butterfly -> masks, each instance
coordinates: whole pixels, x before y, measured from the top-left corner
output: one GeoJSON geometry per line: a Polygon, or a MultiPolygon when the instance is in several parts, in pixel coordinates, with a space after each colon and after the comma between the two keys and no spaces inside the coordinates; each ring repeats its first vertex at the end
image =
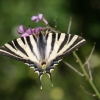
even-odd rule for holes
{"type": "MultiPolygon", "coordinates": [[[[55,69],[55,65],[57,65],[63,58],[65,56],[77,49],[81,46],[86,43],[86,40],[82,37],[77,35],[71,34],[62,33],[54,30],[54,29],[49,28],[45,28],[45,30],[41,30],[36,36],[35,34],[24,37],[18,38],[7,43],[0,47],[0,55],[2,55],[7,56],[12,58],[23,62],[29,66],[30,68],[34,68],[34,71],[38,73],[39,77],[40,84],[41,86],[41,79],[44,73],[48,74],[51,81],[52,81],[51,75],[51,71],[55,69]]],[[[42,90],[42,85],[41,88],[42,90]]]]}

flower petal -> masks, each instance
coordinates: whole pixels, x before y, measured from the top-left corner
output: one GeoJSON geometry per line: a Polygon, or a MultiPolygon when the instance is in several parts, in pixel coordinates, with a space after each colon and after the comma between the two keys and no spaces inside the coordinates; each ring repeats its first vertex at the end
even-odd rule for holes
{"type": "Polygon", "coordinates": [[[20,36],[24,37],[29,36],[29,34],[25,32],[25,33],[20,36]]]}
{"type": "Polygon", "coordinates": [[[41,27],[36,27],[38,28],[34,28],[33,32],[35,33],[33,34],[38,34],[40,30],[41,31],[44,29],[41,27]]]}
{"type": "Polygon", "coordinates": [[[31,19],[32,21],[33,19],[36,23],[40,21],[38,20],[42,20],[43,16],[43,14],[38,14],[37,16],[32,16],[31,19]]]}
{"type": "Polygon", "coordinates": [[[39,22],[39,19],[36,19],[35,21],[36,23],[39,22]]]}
{"type": "Polygon", "coordinates": [[[29,29],[25,32],[30,35],[32,34],[32,29],[31,28],[27,28],[29,29]]]}
{"type": "Polygon", "coordinates": [[[20,25],[17,31],[19,34],[22,34],[26,31],[23,25],[20,25]]]}
{"type": "Polygon", "coordinates": [[[41,20],[43,18],[43,14],[38,14],[38,18],[41,20]]]}
{"type": "Polygon", "coordinates": [[[39,18],[37,16],[33,16],[32,15],[31,20],[35,20],[39,18]]]}

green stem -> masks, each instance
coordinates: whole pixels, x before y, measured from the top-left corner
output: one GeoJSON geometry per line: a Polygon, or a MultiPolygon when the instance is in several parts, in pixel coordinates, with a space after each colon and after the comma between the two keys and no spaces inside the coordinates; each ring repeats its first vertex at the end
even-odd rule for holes
{"type": "Polygon", "coordinates": [[[73,54],[78,61],[79,64],[84,74],[88,80],[93,89],[100,100],[100,94],[97,89],[93,83],[93,82],[89,77],[89,76],[86,71],[82,63],[82,62],[78,56],[74,51],[73,54]]]}

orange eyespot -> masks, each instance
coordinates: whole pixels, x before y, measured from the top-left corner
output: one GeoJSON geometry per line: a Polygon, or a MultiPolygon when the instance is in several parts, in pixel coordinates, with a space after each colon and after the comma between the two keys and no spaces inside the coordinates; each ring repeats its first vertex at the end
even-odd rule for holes
{"type": "Polygon", "coordinates": [[[41,66],[46,65],[47,65],[47,62],[44,60],[40,62],[40,64],[41,66]]]}

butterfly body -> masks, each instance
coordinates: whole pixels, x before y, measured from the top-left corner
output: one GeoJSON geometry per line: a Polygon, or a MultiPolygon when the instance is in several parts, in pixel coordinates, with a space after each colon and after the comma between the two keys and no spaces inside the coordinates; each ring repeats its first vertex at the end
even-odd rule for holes
{"type": "Polygon", "coordinates": [[[41,80],[41,76],[45,73],[47,73],[51,80],[51,72],[55,67],[53,66],[57,65],[62,58],[64,56],[68,54],[81,46],[86,43],[85,39],[77,35],[61,33],[57,33],[56,31],[52,31],[46,30],[44,31],[39,31],[39,34],[37,35],[30,35],[26,37],[22,37],[11,41],[7,43],[1,47],[0,48],[0,54],[6,56],[13,58],[17,60],[21,61],[30,66],[30,68],[34,68],[34,71],[38,73],[39,77],[40,81],[41,80]]]}

